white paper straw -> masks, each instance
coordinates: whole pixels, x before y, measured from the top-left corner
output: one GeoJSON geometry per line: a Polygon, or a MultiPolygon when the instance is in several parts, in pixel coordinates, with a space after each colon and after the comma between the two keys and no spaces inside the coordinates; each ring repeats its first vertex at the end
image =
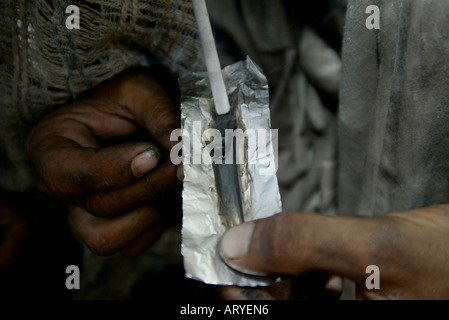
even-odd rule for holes
{"type": "Polygon", "coordinates": [[[219,115],[228,113],[230,109],[230,106],[221,70],[221,66],[219,60],[216,48],[205,0],[193,0],[194,13],[197,21],[199,34],[210,82],[210,84],[215,104],[216,111],[219,115]]]}

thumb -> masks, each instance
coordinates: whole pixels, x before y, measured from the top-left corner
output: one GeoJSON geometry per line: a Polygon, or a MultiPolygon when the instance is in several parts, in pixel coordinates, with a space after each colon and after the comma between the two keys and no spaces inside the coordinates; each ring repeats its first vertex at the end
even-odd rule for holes
{"type": "Polygon", "coordinates": [[[272,275],[296,275],[311,271],[323,271],[349,278],[355,281],[364,279],[366,266],[369,265],[369,244],[373,235],[371,224],[368,219],[344,216],[331,216],[293,212],[285,212],[263,219],[244,223],[230,229],[223,235],[219,247],[220,254],[226,264],[240,272],[261,276],[272,275]]]}
{"type": "Polygon", "coordinates": [[[41,188],[48,193],[60,196],[75,196],[116,189],[134,182],[157,166],[159,159],[159,153],[157,148],[151,144],[146,142],[129,142],[98,149],[74,146],[56,149],[51,152],[47,152],[41,157],[37,167],[41,174],[41,188]]]}

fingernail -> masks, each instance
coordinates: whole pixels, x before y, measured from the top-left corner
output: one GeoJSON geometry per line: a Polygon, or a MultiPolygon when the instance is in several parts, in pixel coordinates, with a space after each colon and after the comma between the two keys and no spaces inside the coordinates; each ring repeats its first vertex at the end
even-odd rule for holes
{"type": "Polygon", "coordinates": [[[343,280],[340,276],[332,275],[331,275],[325,285],[325,289],[332,292],[339,293],[343,290],[343,280]]]}
{"type": "Polygon", "coordinates": [[[247,222],[232,228],[225,232],[220,242],[219,251],[221,256],[226,264],[237,271],[247,274],[257,276],[268,276],[268,274],[248,268],[247,263],[247,259],[250,249],[253,234],[255,226],[255,222],[247,222]]]}
{"type": "Polygon", "coordinates": [[[135,177],[140,177],[146,174],[150,171],[155,168],[158,162],[158,158],[159,158],[157,153],[158,152],[154,151],[151,147],[135,157],[132,161],[131,165],[131,169],[135,177]]]}
{"type": "Polygon", "coordinates": [[[184,173],[182,164],[178,166],[177,171],[177,176],[178,180],[182,182],[184,179],[184,173]]]}
{"type": "Polygon", "coordinates": [[[221,240],[220,251],[221,254],[224,259],[232,264],[232,260],[236,260],[244,258],[248,254],[250,246],[252,236],[254,229],[255,224],[250,222],[248,223],[244,223],[230,229],[224,234],[221,240]]]}

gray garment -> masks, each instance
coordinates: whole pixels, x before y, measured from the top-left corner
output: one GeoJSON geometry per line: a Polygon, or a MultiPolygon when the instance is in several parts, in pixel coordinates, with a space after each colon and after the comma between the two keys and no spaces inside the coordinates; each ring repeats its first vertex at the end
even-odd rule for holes
{"type": "Polygon", "coordinates": [[[445,0],[424,1],[420,0],[382,1],[372,0],[353,0],[348,2],[347,20],[344,38],[339,120],[339,213],[371,216],[449,202],[449,32],[447,28],[449,20],[449,2],[445,0]],[[380,30],[368,30],[365,26],[365,21],[368,16],[365,12],[367,6],[374,4],[380,8],[380,30]]]}
{"type": "MultiPolygon", "coordinates": [[[[242,56],[249,55],[263,70],[269,81],[272,128],[279,130],[278,169],[278,179],[280,187],[283,209],[287,211],[302,211],[332,214],[336,213],[337,171],[337,117],[319,93],[323,92],[334,98],[338,95],[341,61],[337,51],[328,44],[314,28],[301,18],[299,10],[308,7],[291,0],[277,1],[265,0],[216,1],[211,0],[207,3],[214,26],[229,37],[234,47],[229,49],[224,46],[219,37],[217,42],[222,65],[228,65],[240,58],[231,55],[236,52],[242,56]],[[301,6],[294,12],[288,12],[291,5],[301,6]]],[[[321,4],[336,3],[337,9],[326,15],[328,21],[333,15],[337,25],[343,20],[344,14],[344,3],[340,0],[333,1],[321,1],[321,4]]]]}

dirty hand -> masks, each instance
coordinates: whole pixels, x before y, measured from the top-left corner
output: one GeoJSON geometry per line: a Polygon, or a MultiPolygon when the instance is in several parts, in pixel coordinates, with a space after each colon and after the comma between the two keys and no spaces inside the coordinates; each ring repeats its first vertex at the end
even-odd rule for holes
{"type": "Polygon", "coordinates": [[[449,273],[449,251],[446,246],[449,241],[449,205],[440,205],[404,212],[400,212],[372,218],[341,216],[331,216],[293,212],[285,212],[268,218],[242,224],[227,231],[221,240],[220,251],[223,258],[230,267],[249,274],[264,275],[297,275],[312,271],[321,271],[348,278],[356,283],[356,299],[449,299],[449,281],[446,275],[449,273]],[[375,286],[375,271],[367,271],[367,266],[378,266],[378,290],[375,286]]]}
{"type": "MultiPolygon", "coordinates": [[[[87,96],[54,111],[37,124],[30,133],[28,140],[28,152],[36,167],[39,178],[38,186],[44,193],[62,200],[67,204],[76,229],[86,244],[95,254],[108,255],[119,251],[124,254],[138,254],[148,247],[163,230],[163,217],[166,213],[161,213],[161,197],[178,197],[179,182],[176,176],[176,168],[167,157],[163,161],[163,155],[176,143],[169,140],[171,131],[179,127],[179,109],[174,106],[172,100],[163,88],[150,76],[140,72],[128,71],[101,85],[87,96]]],[[[165,200],[165,202],[176,202],[175,199],[165,200]]]]}

